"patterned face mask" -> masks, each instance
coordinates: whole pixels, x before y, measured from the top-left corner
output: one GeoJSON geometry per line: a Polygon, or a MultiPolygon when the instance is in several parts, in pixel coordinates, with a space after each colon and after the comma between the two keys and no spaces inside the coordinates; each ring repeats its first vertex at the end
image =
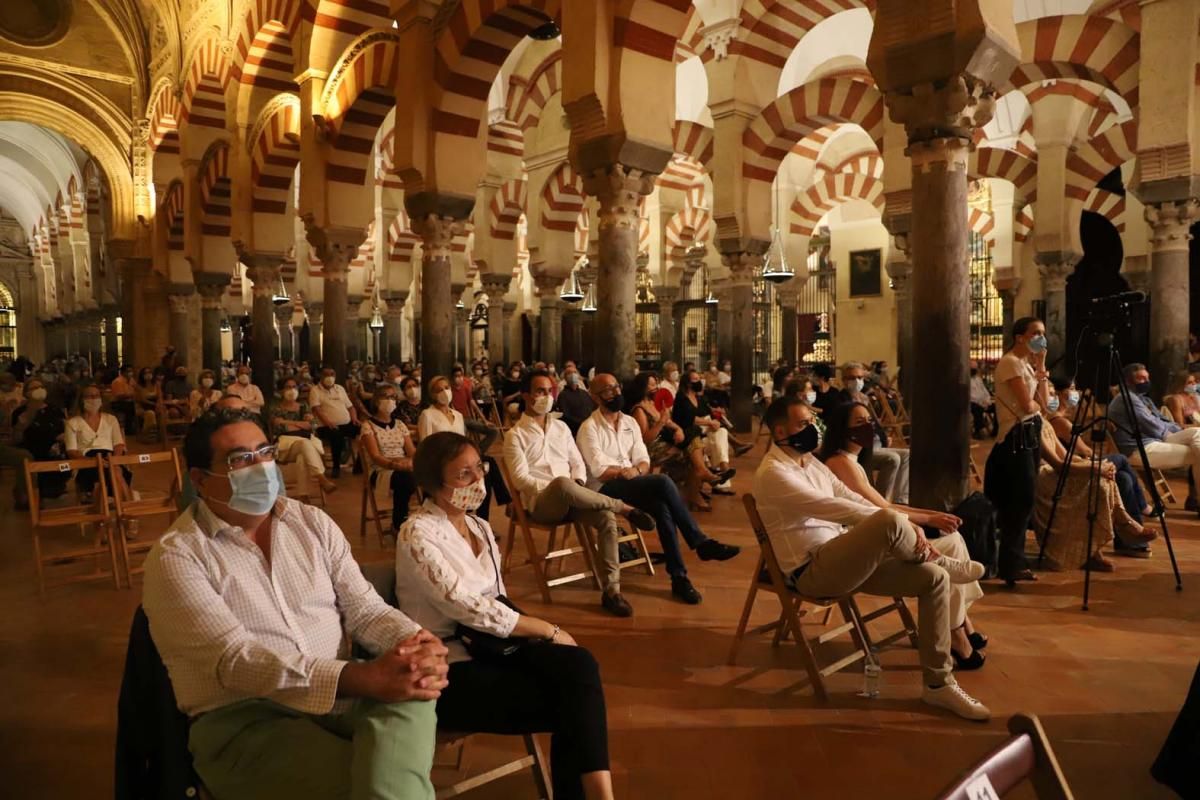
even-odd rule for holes
{"type": "Polygon", "coordinates": [[[465,487],[455,487],[448,501],[453,506],[467,513],[473,512],[483,503],[487,491],[484,479],[481,479],[465,487]]]}

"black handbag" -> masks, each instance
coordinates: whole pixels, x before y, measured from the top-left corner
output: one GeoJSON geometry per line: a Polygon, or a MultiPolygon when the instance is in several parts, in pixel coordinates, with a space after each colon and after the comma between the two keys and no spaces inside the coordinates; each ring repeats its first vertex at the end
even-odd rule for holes
{"type": "MultiPolygon", "coordinates": [[[[458,623],[452,638],[460,641],[473,659],[484,660],[495,660],[509,657],[533,641],[525,637],[512,636],[504,638],[458,623]]],[[[496,576],[496,586],[500,587],[500,578],[491,536],[484,536],[496,576]]],[[[493,599],[519,614],[525,613],[507,597],[502,594],[493,599]]],[[[472,518],[467,514],[468,525],[472,518]]]]}

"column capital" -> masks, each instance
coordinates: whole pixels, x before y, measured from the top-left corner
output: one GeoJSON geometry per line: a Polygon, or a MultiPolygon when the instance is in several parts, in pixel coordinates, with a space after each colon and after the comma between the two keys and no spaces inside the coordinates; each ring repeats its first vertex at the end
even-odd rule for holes
{"type": "Polygon", "coordinates": [[[489,274],[480,276],[483,291],[489,296],[489,305],[494,304],[499,299],[502,303],[502,298],[509,290],[512,280],[512,274],[489,274]]]}
{"type": "Polygon", "coordinates": [[[551,298],[557,303],[561,288],[565,280],[564,277],[551,274],[534,275],[534,281],[539,295],[542,300],[544,305],[547,298],[551,298]]]}
{"type": "Polygon", "coordinates": [[[910,145],[940,139],[953,139],[969,143],[976,128],[986,125],[993,117],[997,92],[993,86],[966,73],[959,73],[937,83],[923,83],[887,91],[885,97],[892,119],[905,127],[910,145]]]}
{"type": "Polygon", "coordinates": [[[412,219],[413,230],[422,238],[423,252],[425,260],[448,260],[451,256],[452,245],[454,237],[463,233],[465,223],[461,220],[451,217],[430,213],[418,219],[412,219]]]}
{"type": "Polygon", "coordinates": [[[639,230],[641,222],[639,207],[641,198],[651,193],[654,188],[656,175],[617,162],[596,169],[582,179],[586,194],[596,197],[600,205],[598,230],[615,227],[639,230]]]}
{"type": "Polygon", "coordinates": [[[385,291],[381,293],[380,298],[386,303],[389,314],[394,308],[401,312],[409,296],[409,291],[401,291],[393,290],[391,291],[385,291]]]}
{"type": "Polygon", "coordinates": [[[1163,252],[1177,250],[1188,251],[1191,238],[1190,227],[1200,216],[1200,204],[1194,197],[1180,201],[1171,201],[1147,205],[1144,209],[1145,220],[1150,227],[1150,242],[1153,252],[1163,252]]]}
{"type": "Polygon", "coordinates": [[[366,237],[366,228],[322,226],[316,224],[311,214],[302,215],[302,220],[305,226],[306,239],[316,252],[322,263],[324,275],[334,281],[346,281],[350,262],[354,259],[366,237]]]}
{"type": "Polygon", "coordinates": [[[654,286],[654,295],[660,307],[667,308],[671,307],[679,298],[681,294],[681,289],[677,286],[665,286],[654,286]]]}
{"type": "Polygon", "coordinates": [[[170,293],[167,296],[171,314],[178,314],[182,315],[187,313],[188,309],[188,295],[184,294],[170,293]]]}
{"type": "MultiPolygon", "coordinates": [[[[246,276],[252,283],[252,295],[256,298],[266,297],[270,298],[275,294],[280,277],[280,262],[261,257],[255,257],[252,263],[247,263],[246,276]]],[[[242,263],[246,263],[245,258],[242,263]]]]}
{"type": "Polygon", "coordinates": [[[185,298],[195,293],[197,288],[195,284],[191,283],[177,282],[173,282],[166,285],[166,290],[169,296],[179,296],[185,298]]]}
{"type": "Polygon", "coordinates": [[[721,253],[722,264],[730,270],[727,286],[744,286],[751,285],[758,275],[762,265],[763,253],[754,251],[721,253]]]}
{"type": "Polygon", "coordinates": [[[201,298],[201,308],[210,310],[220,309],[226,291],[231,281],[231,276],[223,273],[201,272],[193,274],[197,291],[201,298]]]}
{"type": "Polygon", "coordinates": [[[290,302],[287,302],[274,307],[274,313],[277,319],[282,323],[290,322],[295,310],[294,304],[290,302]]]}
{"type": "Polygon", "coordinates": [[[1074,270],[1075,266],[1081,258],[1080,254],[1063,251],[1035,253],[1035,262],[1038,266],[1042,280],[1044,293],[1056,292],[1065,290],[1065,284],[1068,277],[1074,270]]]}

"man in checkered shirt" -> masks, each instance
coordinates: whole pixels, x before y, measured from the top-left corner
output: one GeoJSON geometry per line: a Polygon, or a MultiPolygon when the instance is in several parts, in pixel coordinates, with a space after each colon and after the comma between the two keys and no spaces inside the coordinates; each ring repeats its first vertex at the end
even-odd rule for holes
{"type": "Polygon", "coordinates": [[[190,427],[184,446],[189,475],[200,495],[155,545],[146,562],[144,604],[153,637],[167,667],[180,709],[191,718],[189,744],[198,774],[215,796],[223,800],[289,798],[434,798],[430,778],[435,740],[435,703],[446,683],[446,649],[438,639],[382,600],[364,578],[340,529],[322,510],[279,496],[273,447],[252,413],[225,409],[206,413],[190,427]],[[348,661],[347,637],[379,655],[369,661],[348,661]]]}

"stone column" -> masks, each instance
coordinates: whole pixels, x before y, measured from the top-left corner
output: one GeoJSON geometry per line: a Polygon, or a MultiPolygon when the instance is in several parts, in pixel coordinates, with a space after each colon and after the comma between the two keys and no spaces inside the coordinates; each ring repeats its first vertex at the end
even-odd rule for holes
{"type": "Polygon", "coordinates": [[[213,370],[219,376],[222,358],[221,337],[220,327],[223,316],[222,302],[231,276],[221,273],[200,272],[193,275],[201,301],[202,368],[213,370]]]}
{"type": "Polygon", "coordinates": [[[503,304],[503,309],[504,319],[507,321],[502,330],[504,341],[504,362],[506,366],[516,357],[516,346],[513,341],[512,324],[517,306],[515,302],[508,301],[503,304]]]}
{"type": "Polygon", "coordinates": [[[280,281],[280,263],[274,256],[242,254],[241,259],[247,268],[246,275],[252,282],[252,337],[250,359],[253,383],[269,396],[274,388],[274,363],[277,351],[274,326],[275,318],[272,298],[280,281]]]}
{"type": "Polygon", "coordinates": [[[311,367],[311,371],[314,376],[319,372],[316,366],[322,362],[322,340],[324,303],[320,301],[312,301],[307,304],[306,309],[309,327],[309,350],[308,359],[311,367]]]}
{"type": "Polygon", "coordinates": [[[418,356],[422,364],[422,377],[428,387],[429,380],[438,375],[450,376],[452,362],[454,301],[451,288],[451,248],[453,236],[461,231],[462,223],[451,218],[429,213],[421,220],[413,220],[414,228],[422,237],[423,247],[421,282],[421,350],[418,356]]]}
{"type": "Polygon", "coordinates": [[[703,372],[706,368],[708,359],[719,363],[727,359],[737,367],[734,351],[734,319],[732,315],[733,302],[732,285],[728,278],[715,282],[713,293],[718,302],[716,307],[717,327],[717,342],[709,342],[709,350],[696,366],[703,372]]]}
{"type": "MultiPolygon", "coordinates": [[[[188,350],[189,318],[189,298],[196,290],[193,284],[172,283],[167,286],[170,309],[169,340],[181,359],[186,359],[188,350]]],[[[196,366],[188,364],[189,368],[196,366]]]]}
{"type": "Polygon", "coordinates": [[[506,315],[504,298],[508,291],[511,281],[511,275],[485,275],[481,277],[483,288],[488,297],[488,342],[489,360],[491,364],[508,364],[506,315]]]}
{"type": "Polygon", "coordinates": [[[458,307],[466,287],[463,283],[451,283],[451,299],[453,304],[452,320],[453,334],[452,363],[466,364],[468,348],[463,332],[466,321],[467,309],[458,307]]]}
{"type": "Polygon", "coordinates": [[[894,246],[886,266],[894,294],[896,306],[897,359],[901,383],[900,390],[907,399],[912,386],[912,376],[909,367],[913,362],[913,309],[911,283],[912,265],[908,259],[908,235],[902,234],[894,237],[894,246]]]}
{"type": "Polygon", "coordinates": [[[386,355],[386,360],[380,359],[381,363],[399,365],[403,360],[403,340],[404,306],[409,293],[393,291],[384,293],[383,298],[387,306],[384,316],[384,344],[381,345],[386,355]]]}
{"type": "MultiPolygon", "coordinates": [[[[346,303],[345,332],[345,359],[347,363],[364,359],[363,341],[359,323],[359,314],[361,305],[363,301],[363,296],[359,294],[347,295],[346,303]]],[[[330,325],[326,324],[327,331],[330,325]]]]}
{"type": "Polygon", "coordinates": [[[1180,202],[1168,202],[1145,206],[1145,217],[1150,227],[1151,242],[1150,331],[1150,369],[1156,397],[1164,393],[1172,373],[1183,369],[1188,360],[1188,337],[1190,326],[1189,245],[1191,224],[1200,218],[1200,205],[1193,199],[1180,202]]]}
{"type": "Polygon", "coordinates": [[[281,361],[291,361],[294,357],[294,337],[291,323],[295,308],[293,303],[291,301],[273,308],[277,326],[277,334],[279,338],[279,357],[281,361]]]}
{"type": "MultiPolygon", "coordinates": [[[[672,357],[677,363],[682,373],[683,365],[685,361],[686,332],[685,327],[688,308],[677,301],[672,309],[672,321],[675,334],[676,348],[672,357]]],[[[681,373],[681,380],[684,378],[681,373]]]]}
{"type": "Polygon", "coordinates": [[[754,381],[754,333],[755,329],[753,287],[754,279],[762,264],[762,254],[758,252],[722,253],[722,263],[731,271],[727,291],[728,300],[722,303],[727,306],[729,330],[729,351],[722,348],[721,357],[730,361],[732,366],[731,417],[736,432],[750,432],[753,408],[752,388],[754,381]]]}
{"type": "Polygon", "coordinates": [[[1015,321],[1015,300],[1021,284],[1021,279],[1012,274],[1012,268],[1002,269],[996,271],[993,282],[1001,300],[1002,309],[1003,347],[1006,352],[1013,344],[1012,328],[1015,321]]]}
{"type": "Polygon", "coordinates": [[[777,301],[781,309],[781,356],[789,366],[795,366],[797,358],[798,344],[798,321],[797,308],[799,297],[799,290],[795,288],[790,288],[778,291],[777,301]]]}
{"type": "Polygon", "coordinates": [[[655,289],[655,297],[659,306],[660,366],[667,361],[676,360],[678,336],[675,324],[674,311],[674,305],[680,294],[679,287],[660,286],[655,289]]]}
{"type": "MultiPolygon", "coordinates": [[[[1067,252],[1039,252],[1034,255],[1042,279],[1043,295],[1045,306],[1045,325],[1048,344],[1047,365],[1052,369],[1065,355],[1068,344],[1066,340],[1066,303],[1065,290],[1067,278],[1071,275],[1080,258],[1079,254],[1067,252]]],[[[1185,334],[1184,343],[1185,349],[1187,342],[1185,334]]]]}
{"type": "Polygon", "coordinates": [[[585,191],[599,201],[598,226],[598,271],[596,289],[597,321],[598,329],[604,332],[606,346],[596,348],[596,371],[611,373],[621,382],[631,379],[636,372],[636,263],[640,230],[639,199],[654,189],[654,176],[618,163],[593,172],[584,181],[585,191]]]}
{"type": "Polygon", "coordinates": [[[561,302],[559,296],[564,279],[558,276],[546,275],[535,278],[539,293],[540,311],[539,327],[540,339],[540,349],[539,360],[561,366],[561,302]]]}
{"type": "Polygon", "coordinates": [[[102,308],[102,312],[105,322],[106,333],[105,340],[105,362],[111,366],[117,366],[120,359],[118,346],[119,342],[117,319],[119,315],[119,308],[115,305],[107,305],[102,308]]]}

